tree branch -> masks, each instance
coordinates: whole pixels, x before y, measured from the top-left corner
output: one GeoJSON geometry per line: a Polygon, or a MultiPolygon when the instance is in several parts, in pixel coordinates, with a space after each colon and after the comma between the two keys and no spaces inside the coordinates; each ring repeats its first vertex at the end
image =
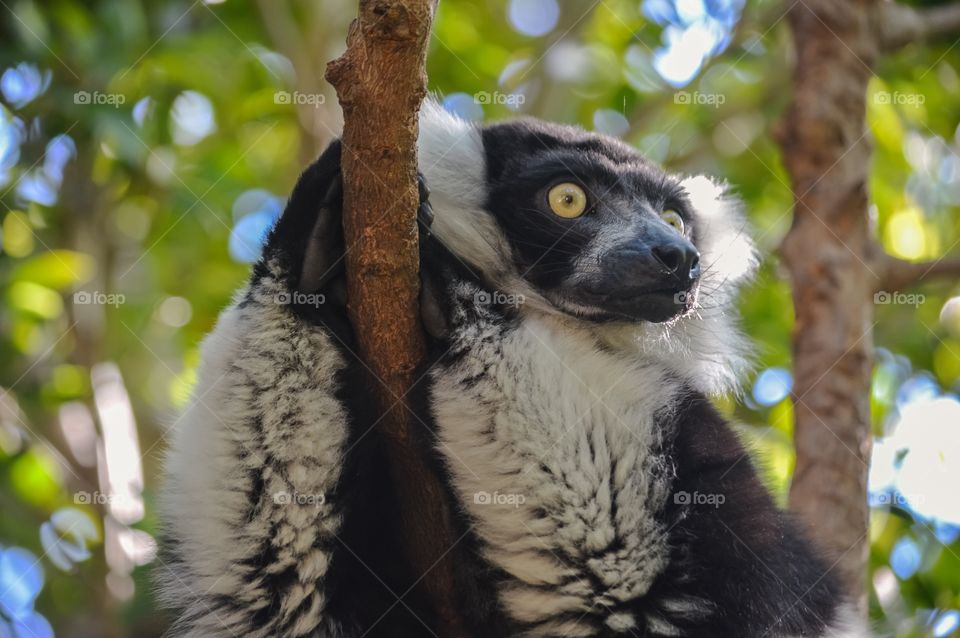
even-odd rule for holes
{"type": "Polygon", "coordinates": [[[894,257],[884,252],[877,246],[878,254],[872,261],[876,265],[871,265],[871,269],[878,274],[874,292],[895,292],[905,290],[920,284],[940,279],[960,279],[960,258],[950,258],[944,257],[933,261],[911,262],[894,257]]]}
{"type": "Polygon", "coordinates": [[[344,228],[348,310],[362,357],[375,377],[381,411],[385,416],[378,425],[384,439],[390,474],[399,505],[401,533],[408,559],[421,592],[434,606],[440,638],[466,636],[454,599],[453,531],[448,496],[426,460],[428,451],[418,423],[405,400],[426,350],[418,312],[419,276],[419,253],[416,215],[418,206],[417,165],[418,112],[426,92],[425,58],[435,6],[434,0],[360,0],[358,17],[350,26],[345,54],[328,64],[326,77],[336,89],[344,114],[341,164],[343,179],[344,228]]]}
{"type": "Polygon", "coordinates": [[[880,48],[885,51],[893,51],[915,42],[921,42],[945,36],[950,36],[960,33],[960,3],[953,3],[945,5],[921,8],[905,5],[895,1],[881,2],[874,15],[876,20],[876,31],[880,48]]]}

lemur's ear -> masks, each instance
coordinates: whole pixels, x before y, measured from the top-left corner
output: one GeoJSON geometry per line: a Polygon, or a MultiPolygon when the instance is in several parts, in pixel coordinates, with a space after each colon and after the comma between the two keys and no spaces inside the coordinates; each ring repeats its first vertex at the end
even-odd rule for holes
{"type": "Polygon", "coordinates": [[[316,162],[306,169],[299,179],[280,219],[270,234],[265,253],[267,259],[278,258],[286,270],[290,288],[301,292],[311,293],[336,287],[338,280],[342,279],[344,246],[342,227],[342,183],[340,166],[341,144],[338,139],[328,147],[316,162]]]}
{"type": "Polygon", "coordinates": [[[297,289],[303,292],[314,292],[326,287],[344,272],[343,258],[345,249],[342,225],[342,182],[338,173],[337,178],[333,180],[320,205],[318,214],[309,237],[297,285],[297,289]]]}

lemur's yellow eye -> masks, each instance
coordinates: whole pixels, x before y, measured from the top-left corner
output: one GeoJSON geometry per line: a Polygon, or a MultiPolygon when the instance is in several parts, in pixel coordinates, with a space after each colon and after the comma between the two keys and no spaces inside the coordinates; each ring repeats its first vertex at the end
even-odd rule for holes
{"type": "Polygon", "coordinates": [[[674,209],[667,209],[661,213],[661,219],[666,223],[674,228],[682,235],[685,233],[685,226],[682,217],[674,209]]]}
{"type": "Polygon", "coordinates": [[[566,218],[576,218],[583,214],[587,206],[587,199],[586,194],[581,187],[573,183],[562,183],[551,188],[548,194],[548,199],[551,210],[558,216],[566,218]]]}

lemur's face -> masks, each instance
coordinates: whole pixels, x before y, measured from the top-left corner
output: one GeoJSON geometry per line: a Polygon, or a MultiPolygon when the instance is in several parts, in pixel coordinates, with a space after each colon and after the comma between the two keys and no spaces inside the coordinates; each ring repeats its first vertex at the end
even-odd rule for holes
{"type": "Polygon", "coordinates": [[[695,244],[697,219],[681,182],[645,160],[627,146],[612,139],[552,125],[547,128],[537,122],[521,121],[490,126],[482,130],[488,180],[487,211],[494,216],[509,244],[516,271],[562,311],[591,319],[663,322],[687,313],[694,305],[701,273],[700,254],[695,244]]]}
{"type": "Polygon", "coordinates": [[[438,104],[426,102],[420,120],[420,167],[432,192],[434,235],[490,284],[509,292],[533,293],[543,304],[574,316],[596,321],[665,322],[682,316],[703,317],[721,314],[738,286],[752,271],[756,260],[736,200],[726,196],[723,187],[703,176],[681,179],[666,173],[618,140],[567,126],[528,119],[477,127],[444,111],[438,104]]]}

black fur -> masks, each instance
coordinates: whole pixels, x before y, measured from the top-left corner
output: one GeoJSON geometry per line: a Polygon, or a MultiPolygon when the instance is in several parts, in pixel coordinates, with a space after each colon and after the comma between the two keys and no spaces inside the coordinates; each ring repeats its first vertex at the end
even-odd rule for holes
{"type": "Polygon", "coordinates": [[[659,608],[659,612],[693,638],[718,638],[722,636],[758,637],[772,635],[818,636],[833,620],[837,603],[843,599],[841,588],[825,563],[799,533],[796,523],[775,505],[734,431],[703,395],[691,390],[684,405],[673,415],[663,417],[661,426],[670,438],[665,452],[675,465],[674,494],[662,515],[669,529],[673,551],[668,569],[659,577],[642,605],[655,609],[663,599],[690,596],[712,601],[714,612],[693,623],[659,608]],[[692,502],[695,494],[713,498],[718,504],[692,502]]]}

